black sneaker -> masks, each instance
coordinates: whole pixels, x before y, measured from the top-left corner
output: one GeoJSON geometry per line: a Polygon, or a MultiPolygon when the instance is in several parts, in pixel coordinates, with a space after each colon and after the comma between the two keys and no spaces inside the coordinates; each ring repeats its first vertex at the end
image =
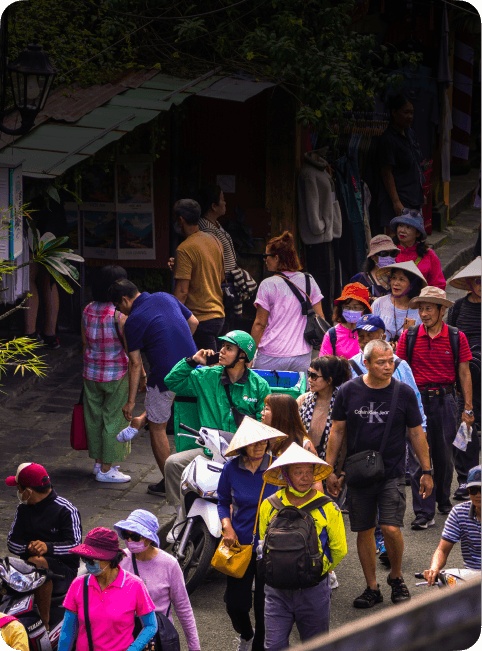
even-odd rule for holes
{"type": "Polygon", "coordinates": [[[448,515],[451,511],[453,507],[453,506],[450,501],[446,503],[441,505],[438,505],[438,510],[441,514],[448,515]]]}
{"type": "Polygon", "coordinates": [[[461,483],[455,492],[454,491],[453,499],[460,501],[464,501],[469,499],[469,494],[466,483],[462,483],[462,485],[461,483]]]}
{"type": "Polygon", "coordinates": [[[426,529],[430,526],[435,525],[435,519],[429,519],[423,515],[419,515],[413,520],[411,524],[411,528],[415,530],[421,530],[426,529]]]}
{"type": "Polygon", "coordinates": [[[39,340],[44,344],[44,346],[51,350],[58,349],[60,348],[59,338],[55,335],[51,336],[44,335],[46,334],[40,332],[38,335],[39,340]]]}
{"type": "Polygon", "coordinates": [[[393,603],[397,603],[405,601],[412,599],[411,598],[409,591],[403,579],[403,577],[399,578],[393,579],[388,574],[387,581],[388,585],[391,586],[392,590],[391,599],[393,603]]]}
{"type": "Polygon", "coordinates": [[[378,586],[378,590],[372,590],[368,585],[363,594],[354,600],[353,604],[355,608],[369,608],[373,607],[377,603],[383,602],[383,596],[380,591],[378,586]]]}
{"type": "Polygon", "coordinates": [[[164,478],[157,484],[152,484],[148,485],[148,490],[146,491],[150,494],[156,495],[160,497],[165,497],[166,495],[165,481],[164,478]]]}

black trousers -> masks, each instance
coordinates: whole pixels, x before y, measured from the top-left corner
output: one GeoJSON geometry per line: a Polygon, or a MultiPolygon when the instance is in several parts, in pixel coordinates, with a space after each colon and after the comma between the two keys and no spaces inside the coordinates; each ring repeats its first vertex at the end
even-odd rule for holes
{"type": "Polygon", "coordinates": [[[220,336],[224,323],[224,318],[216,318],[198,322],[199,324],[193,336],[194,341],[198,349],[210,349],[216,352],[218,349],[218,342],[217,337],[220,336]]]}
{"type": "Polygon", "coordinates": [[[429,520],[433,518],[435,514],[436,501],[439,507],[450,502],[451,485],[453,474],[453,443],[457,430],[457,409],[453,395],[449,395],[431,398],[427,398],[422,393],[422,401],[425,414],[427,418],[427,437],[434,473],[434,489],[430,497],[423,499],[419,492],[421,474],[421,467],[410,442],[409,443],[409,468],[411,480],[414,513],[417,516],[421,515],[429,520]]]}
{"type": "Polygon", "coordinates": [[[226,604],[226,609],[235,631],[246,641],[250,640],[254,635],[249,613],[253,605],[252,583],[255,578],[254,604],[255,633],[252,647],[252,651],[264,651],[265,630],[264,617],[264,610],[265,596],[264,591],[265,583],[257,576],[256,565],[256,553],[254,553],[244,576],[239,579],[228,576],[224,600],[226,604]]]}

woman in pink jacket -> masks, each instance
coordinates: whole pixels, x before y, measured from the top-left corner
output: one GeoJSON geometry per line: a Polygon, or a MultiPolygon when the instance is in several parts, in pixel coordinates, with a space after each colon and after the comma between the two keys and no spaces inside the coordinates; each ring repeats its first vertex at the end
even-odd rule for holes
{"type": "Polygon", "coordinates": [[[411,210],[404,208],[401,214],[390,221],[390,228],[397,233],[394,239],[394,243],[399,247],[401,251],[396,258],[397,263],[413,260],[427,281],[428,285],[438,287],[445,290],[446,282],[442,272],[440,260],[433,250],[429,248],[425,241],[427,237],[424,229],[424,225],[422,215],[416,210],[411,210]]]}

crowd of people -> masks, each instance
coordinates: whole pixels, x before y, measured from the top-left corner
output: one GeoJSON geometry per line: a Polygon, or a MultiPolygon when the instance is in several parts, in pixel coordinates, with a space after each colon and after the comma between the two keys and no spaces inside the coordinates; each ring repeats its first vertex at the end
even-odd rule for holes
{"type": "MultiPolygon", "coordinates": [[[[96,481],[122,483],[131,479],[119,469],[138,430],[147,424],[153,453],[161,475],[159,483],[149,485],[148,492],[165,499],[178,512],[166,542],[175,543],[177,527],[187,518],[181,507],[180,481],[183,470],[204,449],[198,446],[172,454],[166,432],[176,394],[196,398],[201,425],[233,433],[218,486],[218,510],[224,546],[253,544],[252,556],[243,577],[226,577],[225,607],[238,637],[237,651],[275,651],[287,648],[292,627],[296,622],[302,641],[329,630],[331,592],[339,584],[334,570],[347,554],[344,514],[357,538],[357,551],[363,576],[353,607],[370,609],[385,598],[376,575],[376,553],[382,550],[391,567],[387,580],[393,604],[407,601],[411,596],[403,577],[403,525],[406,512],[406,486],[409,481],[414,513],[411,529],[422,531],[433,525],[437,514],[448,517],[427,577],[430,584],[445,564],[453,545],[460,540],[465,566],[480,570],[480,365],[477,388],[472,382],[471,361],[480,351],[481,258],[477,258],[448,282],[468,293],[455,304],[447,298],[439,259],[426,245],[422,218],[417,208],[404,209],[389,222],[395,236],[382,235],[372,238],[365,268],[344,287],[329,316],[323,313],[321,291],[313,278],[303,272],[292,235],[288,231],[268,241],[264,256],[269,276],[259,284],[254,301],[256,316],[250,333],[232,327],[240,305],[252,295],[252,280],[239,268],[232,241],[217,220],[226,211],[222,191],[214,186],[203,190],[203,208],[193,199],[182,199],[173,207],[177,229],[186,236],[170,263],[175,279],[174,294],[141,292],[120,266],[103,267],[92,280],[92,299],[81,318],[84,353],[84,411],[89,450],[96,481]],[[259,370],[291,371],[306,375],[309,390],[298,397],[273,392],[259,370]],[[318,353],[304,338],[308,303],[323,323],[330,319],[318,353]],[[306,550],[277,543],[289,527],[303,533],[306,550]],[[137,392],[145,393],[144,414],[133,417],[137,392]],[[459,485],[452,498],[462,502],[453,508],[451,493],[454,464],[459,485]],[[457,433],[466,443],[454,448],[457,433]]],[[[62,586],[48,580],[35,594],[39,612],[48,628],[51,595],[65,589],[66,612],[58,651],[69,651],[77,635],[77,650],[88,651],[87,610],[96,646],[141,651],[157,630],[156,612],[172,618],[171,605],[179,618],[190,651],[200,651],[200,642],[181,570],[174,558],[160,548],[156,516],[138,508],[111,530],[98,526],[83,541],[78,509],[55,493],[44,466],[23,463],[6,483],[17,488],[20,503],[7,541],[10,552],[66,578],[62,586]],[[76,577],[80,559],[84,561],[88,578],[76,577]]]]}

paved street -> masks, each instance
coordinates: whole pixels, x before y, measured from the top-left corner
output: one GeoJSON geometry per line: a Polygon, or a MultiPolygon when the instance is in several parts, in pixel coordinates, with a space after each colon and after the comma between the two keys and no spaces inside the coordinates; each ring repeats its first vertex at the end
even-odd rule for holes
{"type": "MultiPolygon", "coordinates": [[[[46,466],[59,493],[74,503],[81,511],[84,535],[92,528],[100,525],[109,527],[136,508],[151,509],[165,524],[169,521],[163,501],[146,493],[147,484],[160,478],[152,457],[148,435],[141,435],[133,441],[131,454],[120,468],[133,477],[129,484],[103,484],[95,481],[91,472],[93,463],[84,452],[72,451],[69,441],[71,411],[80,393],[82,362],[78,354],[28,391],[11,400],[4,401],[0,407],[2,452],[1,478],[14,473],[18,464],[27,461],[36,461],[46,466]]],[[[218,651],[232,648],[235,636],[225,611],[223,600],[224,576],[212,570],[191,598],[198,624],[203,650],[218,651]]],[[[333,593],[331,623],[332,629],[381,609],[394,607],[390,600],[390,590],[386,582],[387,571],[378,563],[380,585],[385,599],[384,603],[368,611],[354,610],[351,600],[363,591],[364,583],[356,552],[356,538],[348,529],[348,517],[345,516],[348,544],[348,554],[336,571],[340,585],[333,593]]],[[[437,514],[435,526],[425,531],[412,531],[408,525],[413,518],[409,496],[404,530],[405,542],[404,575],[412,595],[424,592],[428,588],[415,588],[414,573],[429,566],[431,556],[438,542],[445,518],[437,514]]],[[[17,503],[15,490],[7,488],[2,480],[0,494],[0,553],[6,554],[6,537],[17,503]]],[[[452,554],[450,566],[461,566],[461,554],[457,546],[452,554]]],[[[137,410],[141,413],[143,396],[139,396],[137,410]]],[[[183,651],[187,648],[185,640],[181,638],[183,651]]],[[[53,352],[63,355],[61,350],[53,352]]]]}

